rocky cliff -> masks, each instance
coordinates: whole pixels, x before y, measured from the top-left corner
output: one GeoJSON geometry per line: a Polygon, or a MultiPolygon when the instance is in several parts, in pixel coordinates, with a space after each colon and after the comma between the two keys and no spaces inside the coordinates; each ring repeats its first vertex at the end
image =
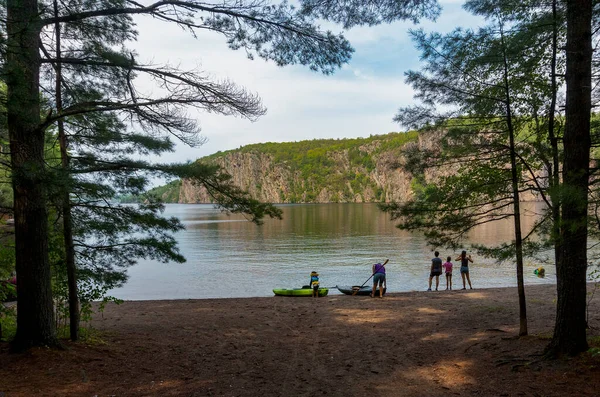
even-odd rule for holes
{"type": "MultiPolygon", "coordinates": [[[[404,201],[411,193],[411,175],[401,170],[397,165],[401,162],[400,151],[405,144],[420,144],[417,134],[404,134],[393,133],[362,139],[296,142],[296,143],[254,145],[225,153],[219,153],[200,160],[218,164],[232,175],[234,183],[260,201],[276,203],[299,203],[404,201]]],[[[184,180],[181,185],[179,195],[179,203],[209,203],[210,199],[203,188],[199,188],[184,180]]]]}

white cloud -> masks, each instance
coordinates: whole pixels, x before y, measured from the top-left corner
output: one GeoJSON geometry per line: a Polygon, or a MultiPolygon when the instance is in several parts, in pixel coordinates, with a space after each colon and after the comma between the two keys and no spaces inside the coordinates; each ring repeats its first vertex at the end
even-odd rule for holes
{"type": "MultiPolygon", "coordinates": [[[[383,134],[400,128],[391,121],[398,107],[412,104],[412,90],[403,83],[403,73],[409,68],[418,66],[418,56],[407,34],[410,23],[397,23],[368,28],[362,27],[344,33],[356,48],[353,60],[332,77],[311,72],[299,65],[281,68],[260,59],[248,60],[244,52],[228,50],[224,37],[212,32],[201,33],[197,39],[173,24],[163,23],[150,18],[138,17],[139,40],[131,45],[139,54],[141,59],[156,64],[168,63],[189,70],[198,68],[214,79],[228,79],[259,95],[269,112],[256,122],[206,113],[192,115],[197,118],[208,141],[203,147],[193,149],[178,145],[177,152],[162,156],[161,161],[192,160],[222,150],[227,150],[251,143],[291,141],[320,138],[366,137],[372,134],[383,134]]],[[[457,25],[475,24],[478,20],[461,10],[457,1],[444,0],[445,12],[438,21],[424,24],[426,30],[448,31],[457,25]]]]}

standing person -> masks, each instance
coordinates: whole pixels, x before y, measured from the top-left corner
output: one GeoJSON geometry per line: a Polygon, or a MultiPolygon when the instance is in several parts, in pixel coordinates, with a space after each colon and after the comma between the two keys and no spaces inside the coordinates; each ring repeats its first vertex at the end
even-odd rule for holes
{"type": "Polygon", "coordinates": [[[371,297],[375,297],[376,290],[378,284],[379,286],[379,297],[381,298],[383,297],[384,285],[387,286],[386,281],[386,274],[385,265],[388,263],[389,259],[387,259],[383,264],[377,263],[372,266],[373,278],[373,285],[372,290],[371,297]]]}
{"type": "Polygon", "coordinates": [[[430,271],[429,284],[428,291],[431,291],[433,277],[435,276],[436,278],[436,286],[435,290],[438,291],[439,283],[439,277],[442,273],[442,261],[440,257],[439,259],[439,252],[435,250],[434,254],[435,256],[432,260],[431,268],[430,271]]]}
{"type": "Polygon", "coordinates": [[[446,262],[441,266],[444,268],[446,279],[446,290],[450,289],[451,291],[452,289],[452,273],[453,263],[451,262],[451,258],[452,257],[448,256],[446,262]]]}
{"type": "Polygon", "coordinates": [[[312,297],[318,297],[319,295],[319,275],[316,271],[312,271],[310,275],[310,286],[312,289],[312,297]]]}
{"type": "Polygon", "coordinates": [[[459,259],[461,262],[461,266],[460,270],[462,278],[463,286],[462,290],[466,290],[465,277],[468,282],[470,289],[472,289],[472,287],[469,274],[469,262],[473,263],[473,261],[470,254],[467,256],[465,249],[461,253],[461,255],[456,258],[457,262],[459,259]]]}

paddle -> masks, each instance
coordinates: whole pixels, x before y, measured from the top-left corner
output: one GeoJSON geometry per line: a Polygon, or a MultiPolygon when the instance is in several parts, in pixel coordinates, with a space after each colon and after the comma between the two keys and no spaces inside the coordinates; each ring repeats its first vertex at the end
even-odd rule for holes
{"type": "MultiPolygon", "coordinates": [[[[358,288],[353,287],[353,289],[355,289],[353,293],[352,296],[356,295],[360,289],[366,285],[369,281],[376,273],[374,273],[358,288]]],[[[382,266],[384,266],[388,263],[389,259],[386,259],[382,266]]]]}
{"type": "MultiPolygon", "coordinates": [[[[333,286],[319,286],[319,289],[333,289],[337,288],[337,285],[333,286]]],[[[312,288],[308,285],[304,285],[303,287],[302,285],[302,289],[308,289],[312,288]]]]}

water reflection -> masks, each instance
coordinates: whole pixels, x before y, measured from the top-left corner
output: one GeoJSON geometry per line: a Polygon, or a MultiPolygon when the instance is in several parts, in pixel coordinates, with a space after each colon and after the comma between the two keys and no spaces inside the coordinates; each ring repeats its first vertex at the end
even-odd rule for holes
{"type": "MultiPolygon", "coordinates": [[[[496,245],[503,242],[509,242],[514,240],[514,219],[510,216],[504,219],[480,225],[469,233],[469,240],[474,243],[489,245],[496,245]]],[[[525,202],[520,204],[521,210],[521,228],[524,236],[533,229],[535,222],[542,214],[545,204],[541,202],[525,202]]]]}
{"type": "MultiPolygon", "coordinates": [[[[174,205],[167,205],[166,215],[179,217],[187,228],[176,235],[182,252],[189,262],[182,264],[163,264],[152,261],[142,261],[130,270],[130,281],[126,286],[112,292],[115,296],[127,299],[165,299],[270,296],[273,288],[290,288],[307,284],[311,270],[318,270],[322,286],[362,284],[370,275],[371,264],[389,257],[388,272],[388,288],[390,292],[426,289],[432,251],[421,234],[402,231],[372,204],[338,204],[282,205],[284,220],[266,220],[263,226],[257,227],[238,215],[227,216],[209,205],[174,205]]],[[[475,288],[516,285],[514,264],[497,265],[491,261],[475,257],[471,270],[472,281],[475,288]]],[[[472,241],[485,244],[496,244],[512,240],[512,219],[483,225],[469,235],[472,241]]],[[[546,277],[540,280],[532,271],[539,266],[530,259],[525,270],[526,284],[555,282],[554,268],[546,265],[546,277]]],[[[523,226],[526,231],[532,226],[535,218],[531,216],[524,217],[523,226]]],[[[454,256],[458,253],[440,249],[441,257],[454,256]]],[[[455,289],[462,283],[457,271],[454,278],[455,289]]],[[[531,214],[537,210],[532,203],[531,214]]]]}

